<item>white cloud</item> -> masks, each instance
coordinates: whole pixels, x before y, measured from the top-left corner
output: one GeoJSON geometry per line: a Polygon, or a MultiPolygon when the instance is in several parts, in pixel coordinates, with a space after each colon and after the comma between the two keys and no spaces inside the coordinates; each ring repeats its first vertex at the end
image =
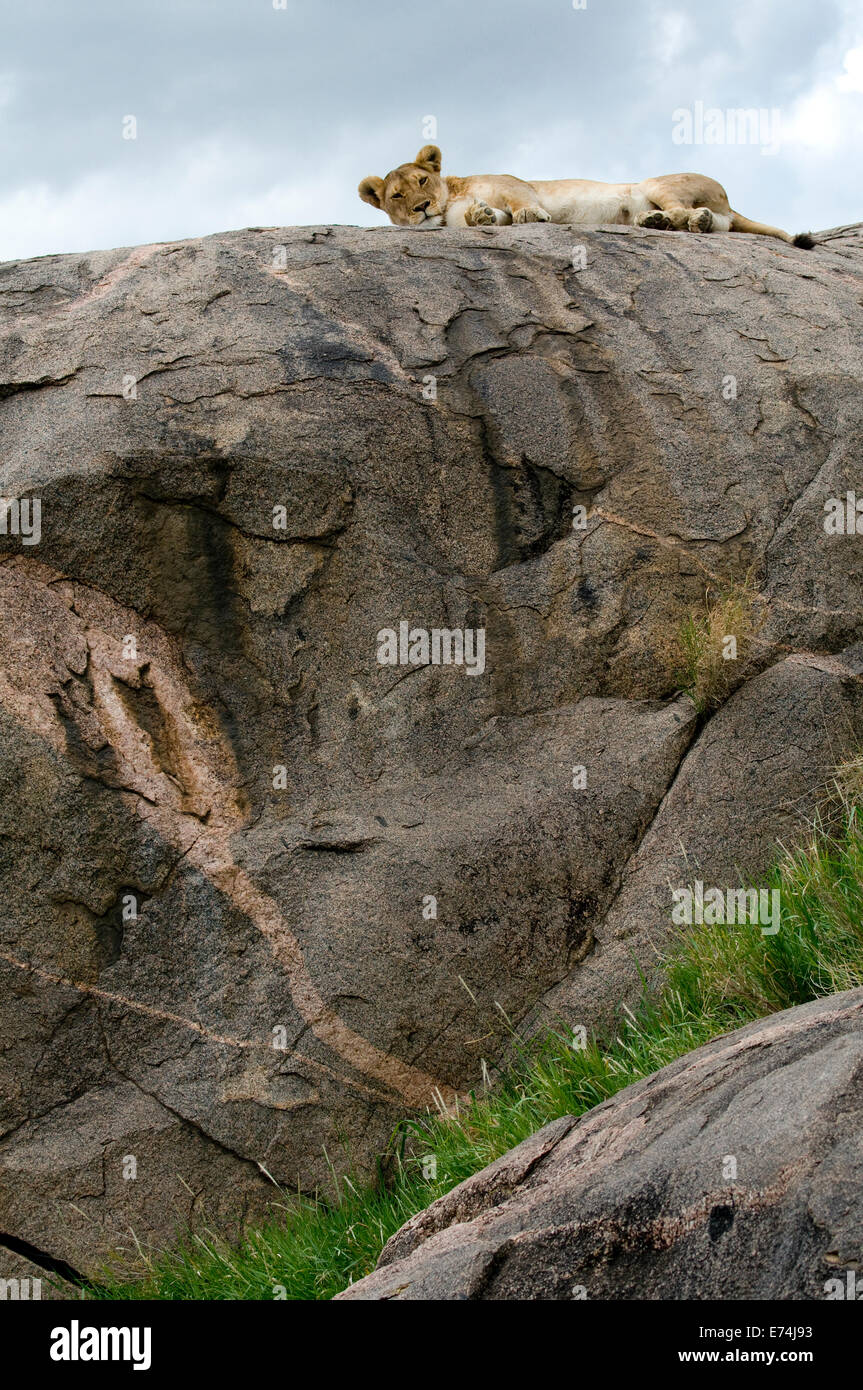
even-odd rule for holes
{"type": "Polygon", "coordinates": [[[843,71],[821,79],[815,86],[797,100],[789,116],[783,123],[783,142],[834,153],[845,147],[852,153],[855,163],[859,161],[859,131],[863,122],[863,46],[850,48],[843,57],[843,71]]]}
{"type": "Polygon", "coordinates": [[[689,46],[694,36],[694,28],[688,15],[677,10],[662,14],[658,21],[657,33],[654,45],[654,56],[661,65],[667,66],[679,59],[689,46]]]}
{"type": "Polygon", "coordinates": [[[838,90],[845,92],[856,92],[863,93],[863,45],[847,51],[843,60],[844,72],[837,79],[836,83],[838,90]]]}

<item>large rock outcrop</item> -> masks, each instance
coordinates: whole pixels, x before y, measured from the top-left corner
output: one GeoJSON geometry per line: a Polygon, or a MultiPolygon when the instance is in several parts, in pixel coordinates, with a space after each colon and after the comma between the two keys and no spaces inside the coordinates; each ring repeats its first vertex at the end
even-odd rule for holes
{"type": "Polygon", "coordinates": [[[0,542],[0,1232],[80,1269],[138,1240],[161,1242],[198,1215],[228,1230],[263,1211],[279,1184],[326,1184],[329,1161],[362,1164],[377,1152],[398,1116],[472,1084],[500,1052],[508,1018],[535,1028],[551,1013],[600,1024],[638,990],[638,970],[669,937],[669,881],[695,863],[709,882],[764,871],[777,837],[794,838],[833,764],[862,731],[863,550],[858,536],[825,534],[824,503],[861,484],[863,255],[859,228],[838,229],[809,254],[768,239],[532,226],[413,234],[349,229],[256,229],[187,242],[0,266],[0,496],[41,501],[40,543],[13,509],[0,542]],[[677,629],[708,588],[749,578],[759,624],[733,696],[706,726],[678,691],[677,629]],[[485,667],[379,664],[378,632],[400,626],[486,631],[485,667]]]}
{"type": "Polygon", "coordinates": [[[863,990],[858,989],[784,1012],[725,1036],[637,1083],[578,1120],[569,1115],[549,1125],[408,1222],[387,1244],[375,1272],[338,1297],[357,1300],[808,1299],[840,1298],[856,1286],[863,1245],[863,990]]]}

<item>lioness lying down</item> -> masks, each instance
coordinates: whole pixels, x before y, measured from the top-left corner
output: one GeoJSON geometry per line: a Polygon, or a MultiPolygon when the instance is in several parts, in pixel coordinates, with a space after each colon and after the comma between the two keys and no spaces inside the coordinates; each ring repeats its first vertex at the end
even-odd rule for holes
{"type": "Polygon", "coordinates": [[[815,243],[806,232],[793,237],[783,230],[748,219],[731,209],[724,188],[711,178],[689,173],[652,178],[636,183],[606,183],[590,180],[556,180],[529,182],[507,175],[441,177],[442,156],[439,148],[429,144],[420,150],[414,162],[403,164],[383,178],[368,175],[357,188],[362,200],[386,212],[393,224],[404,227],[470,226],[552,221],[556,223],[597,225],[619,223],[666,230],[687,230],[693,232],[745,232],[775,237],[809,250],[815,243]]]}

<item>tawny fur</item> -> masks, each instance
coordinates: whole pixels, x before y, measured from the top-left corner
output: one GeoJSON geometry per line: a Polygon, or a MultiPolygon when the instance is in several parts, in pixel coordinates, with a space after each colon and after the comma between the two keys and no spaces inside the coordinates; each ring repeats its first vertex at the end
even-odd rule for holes
{"type": "Polygon", "coordinates": [[[403,164],[383,178],[368,175],[357,188],[362,200],[384,211],[395,225],[405,227],[471,226],[550,221],[570,225],[627,224],[667,230],[687,230],[693,232],[744,232],[773,237],[807,248],[814,244],[807,233],[794,237],[781,229],[749,219],[731,209],[725,189],[711,178],[692,173],[677,174],[630,183],[608,183],[578,179],[524,181],[509,175],[441,176],[442,156],[438,146],[424,145],[412,163],[403,164]]]}

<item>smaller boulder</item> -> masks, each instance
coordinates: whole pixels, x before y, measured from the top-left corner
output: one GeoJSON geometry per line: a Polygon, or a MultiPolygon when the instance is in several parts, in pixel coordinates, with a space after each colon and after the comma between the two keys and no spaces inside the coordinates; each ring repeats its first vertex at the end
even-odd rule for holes
{"type": "Polygon", "coordinates": [[[719,1038],[630,1087],[580,1118],[559,1118],[412,1219],[389,1241],[374,1272],[338,1296],[344,1299],[456,1300],[821,1299],[863,1295],[863,989],[856,989],[783,1012],[719,1038]]]}

